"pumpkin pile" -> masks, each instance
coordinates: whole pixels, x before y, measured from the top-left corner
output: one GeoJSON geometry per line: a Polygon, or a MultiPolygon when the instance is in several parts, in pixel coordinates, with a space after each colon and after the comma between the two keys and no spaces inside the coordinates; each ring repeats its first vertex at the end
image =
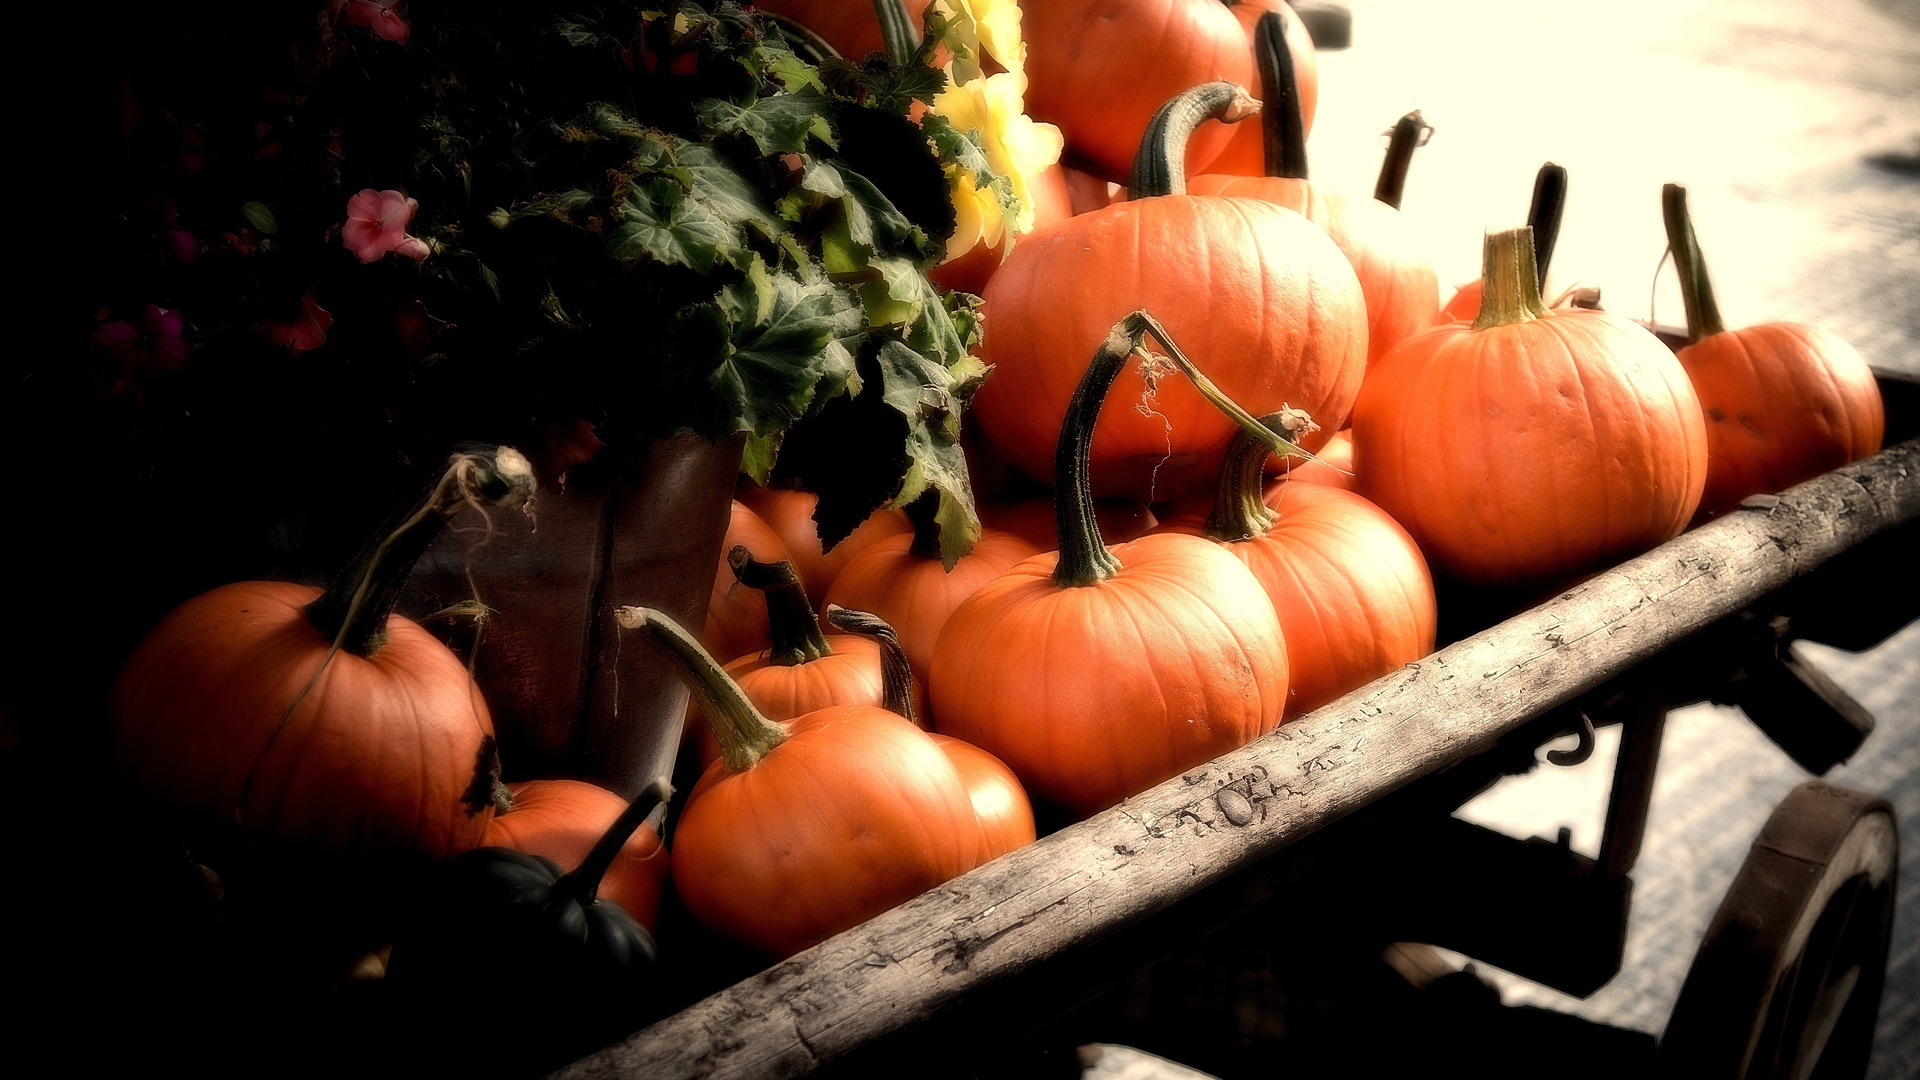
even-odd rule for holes
{"type": "MultiPolygon", "coordinates": [[[[1304,146],[1319,91],[1307,30],[1283,0],[1050,0],[1020,8],[954,0],[871,5],[767,0],[787,33],[847,71],[870,52],[941,48],[946,20],[978,18],[984,48],[1013,21],[1013,48],[964,58],[1058,131],[1056,155],[1015,184],[1030,206],[950,255],[943,284],[979,292],[978,393],[937,388],[905,404],[951,434],[964,411],[970,477],[876,494],[866,521],[829,523],[818,497],[759,475],[709,495],[732,506],[723,540],[699,552],[705,617],[686,628],[633,596],[596,596],[623,628],[618,648],[657,651],[690,692],[671,815],[663,776],[612,791],[574,778],[520,776],[496,758],[485,692],[456,653],[392,610],[397,588],[434,527],[459,508],[524,504],[532,476],[513,450],[461,454],[432,492],[327,590],[259,582],[217,588],[168,615],[131,656],[114,691],[114,745],[123,774],[205,843],[325,864],[447,866],[436,900],[538,939],[528,956],[592,956],[613,986],[659,955],[732,948],[739,971],[794,954],[939,884],[1266,734],[1434,650],[1442,598],[1485,590],[1534,596],[1656,546],[1702,519],[1879,449],[1882,409],[1866,362],[1829,332],[1778,324],[1729,331],[1722,323],[1681,186],[1668,185],[1662,206],[1687,305],[1689,344],[1675,355],[1641,323],[1592,307],[1548,307],[1540,287],[1565,206],[1566,170],[1543,167],[1527,226],[1487,231],[1481,278],[1442,308],[1431,260],[1411,244],[1394,208],[1423,120],[1404,116],[1378,197],[1323,190],[1308,179],[1304,146]]],[[[396,980],[409,971],[477,971],[455,941],[426,934],[393,943],[396,980]]],[[[869,348],[851,378],[871,378],[889,356],[869,348]]]]}

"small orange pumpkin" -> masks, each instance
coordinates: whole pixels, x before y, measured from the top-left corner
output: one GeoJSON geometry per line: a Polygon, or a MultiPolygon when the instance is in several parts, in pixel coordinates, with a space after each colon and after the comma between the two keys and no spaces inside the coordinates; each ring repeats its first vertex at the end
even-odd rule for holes
{"type": "MultiPolygon", "coordinates": [[[[505,848],[548,859],[563,868],[573,868],[584,862],[598,841],[628,807],[628,801],[596,785],[571,779],[547,779],[508,784],[511,809],[494,817],[486,830],[482,846],[505,848]]],[[[599,884],[598,897],[618,904],[650,931],[657,925],[661,895],[668,875],[669,860],[652,828],[642,825],[622,845],[599,884]]]]}
{"type": "Polygon", "coordinates": [[[1871,369],[1852,345],[1822,328],[1794,323],[1770,323],[1734,330],[1725,329],[1693,228],[1684,187],[1669,183],[1662,192],[1665,223],[1687,310],[1689,341],[1677,354],[1699,397],[1707,421],[1708,471],[1701,509],[1708,516],[1732,510],[1748,495],[1775,492],[1879,451],[1884,437],[1884,406],[1871,369]]]}

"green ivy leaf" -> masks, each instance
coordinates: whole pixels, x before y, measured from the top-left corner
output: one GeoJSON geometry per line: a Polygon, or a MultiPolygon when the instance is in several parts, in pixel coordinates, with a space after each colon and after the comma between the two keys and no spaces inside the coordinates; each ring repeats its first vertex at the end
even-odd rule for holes
{"type": "Polygon", "coordinates": [[[628,267],[644,261],[688,267],[700,273],[708,273],[718,264],[731,263],[745,244],[740,227],[725,220],[697,199],[690,199],[671,178],[659,177],[630,183],[614,210],[619,223],[608,237],[608,254],[628,267]]]}
{"type": "Polygon", "coordinates": [[[760,191],[742,175],[725,156],[708,144],[683,143],[674,150],[674,158],[678,167],[675,174],[686,186],[690,195],[701,202],[718,217],[726,221],[754,226],[762,235],[770,239],[781,235],[787,230],[782,221],[764,205],[760,191]]]}
{"type": "Polygon", "coordinates": [[[832,147],[836,140],[827,118],[828,102],[819,92],[806,89],[799,92],[778,94],[760,98],[745,107],[722,99],[704,99],[694,103],[694,111],[702,126],[718,135],[743,136],[752,140],[762,154],[769,156],[806,150],[810,138],[832,147]]]}

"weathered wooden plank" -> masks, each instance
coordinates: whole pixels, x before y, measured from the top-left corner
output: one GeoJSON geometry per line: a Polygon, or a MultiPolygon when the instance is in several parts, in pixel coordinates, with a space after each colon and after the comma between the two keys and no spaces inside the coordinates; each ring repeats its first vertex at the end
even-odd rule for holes
{"type": "Polygon", "coordinates": [[[1788,491],[1770,506],[1747,509],[1695,530],[1566,591],[1531,610],[1369,685],[1266,737],[987,865],[748,979],[563,1070],[564,1077],[788,1077],[802,1075],[878,1036],[913,1023],[968,992],[1154,912],[1423,775],[1460,761],[1495,738],[1748,604],[1877,533],[1920,518],[1920,440],[1912,440],[1788,491]]]}

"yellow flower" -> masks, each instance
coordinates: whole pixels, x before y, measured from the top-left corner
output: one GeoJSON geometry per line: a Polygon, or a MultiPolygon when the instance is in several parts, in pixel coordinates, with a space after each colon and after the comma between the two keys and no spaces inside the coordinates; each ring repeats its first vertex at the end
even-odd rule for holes
{"type": "Polygon", "coordinates": [[[952,65],[952,76],[956,83],[969,83],[984,76],[981,64],[981,53],[993,58],[1003,69],[1020,77],[1020,86],[1024,89],[1024,68],[1025,46],[1021,36],[1021,11],[1016,0],[938,0],[939,5],[953,21],[955,34],[961,44],[974,54],[970,59],[956,57],[952,65]]]}
{"type": "Polygon", "coordinates": [[[1024,113],[1022,73],[1004,72],[956,85],[936,97],[931,110],[949,121],[956,129],[973,132],[993,173],[1007,178],[1019,204],[1010,223],[995,191],[980,186],[977,177],[957,166],[950,170],[950,185],[960,223],[948,245],[948,258],[959,257],[983,239],[989,245],[999,244],[1010,226],[1016,236],[1032,229],[1034,214],[1033,179],[1058,161],[1064,142],[1058,127],[1035,122],[1024,113]]]}

